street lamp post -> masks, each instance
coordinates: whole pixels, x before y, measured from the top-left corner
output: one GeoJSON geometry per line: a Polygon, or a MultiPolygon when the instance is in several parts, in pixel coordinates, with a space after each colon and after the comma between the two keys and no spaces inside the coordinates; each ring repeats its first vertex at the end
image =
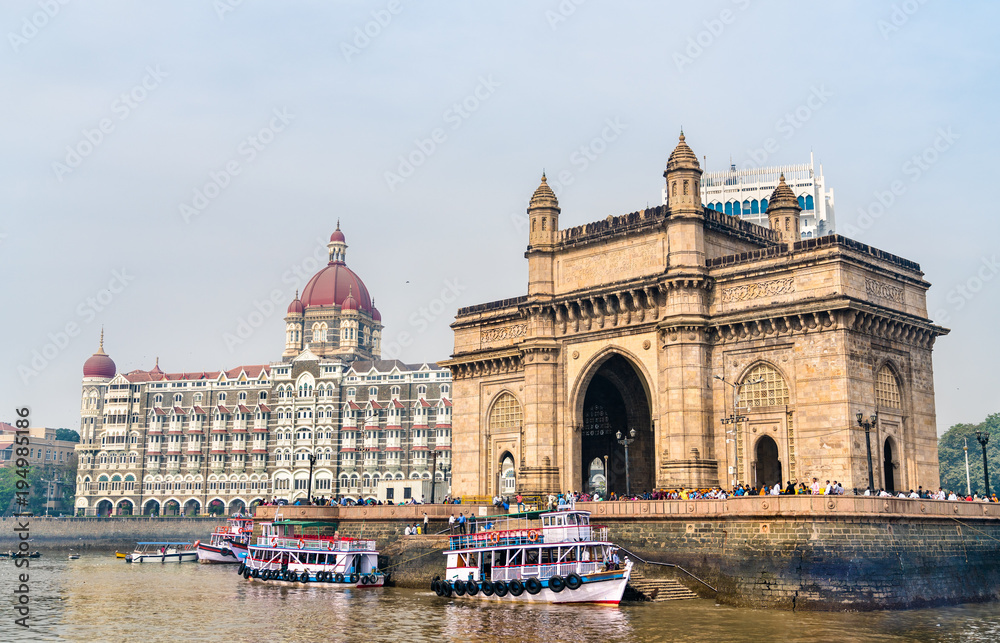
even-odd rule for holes
{"type": "Polygon", "coordinates": [[[987,432],[977,431],[976,436],[977,440],[981,445],[983,453],[984,471],[985,494],[987,498],[990,496],[990,489],[988,471],[988,467],[986,447],[989,440],[990,434],[987,432]]]}
{"type": "Polygon", "coordinates": [[[605,454],[603,457],[604,461],[604,471],[605,483],[603,492],[603,496],[605,500],[608,498],[609,494],[610,477],[609,474],[608,465],[609,455],[605,454]]]}
{"type": "MultiPolygon", "coordinates": [[[[726,435],[733,433],[734,451],[734,477],[731,482],[734,488],[738,482],[739,473],[738,448],[736,445],[737,435],[737,424],[748,419],[747,415],[740,415],[738,411],[739,391],[742,386],[749,384],[756,384],[762,382],[763,378],[747,381],[740,384],[735,384],[728,381],[721,376],[715,375],[714,378],[726,384],[734,389],[734,399],[733,412],[729,417],[724,417],[721,421],[723,425],[733,424],[733,431],[726,431],[726,435]]],[[[727,460],[728,462],[728,446],[725,450],[727,460]]],[[[725,445],[730,441],[726,438],[725,445]]]]}
{"type": "Polygon", "coordinates": [[[964,452],[966,473],[967,483],[967,497],[971,497],[971,482],[969,465],[968,458],[968,451],[967,438],[965,438],[963,448],[964,452]]]}
{"type": "Polygon", "coordinates": [[[435,500],[436,472],[436,468],[437,452],[435,445],[435,449],[432,453],[431,476],[431,481],[430,504],[434,504],[435,500]]]}
{"type": "Polygon", "coordinates": [[[625,450],[626,478],[626,495],[630,496],[630,484],[629,463],[628,448],[631,443],[634,442],[636,433],[634,428],[629,431],[629,437],[624,437],[621,431],[616,432],[616,437],[619,443],[623,445],[625,450]]]}
{"type": "Polygon", "coordinates": [[[857,411],[856,418],[859,426],[865,429],[867,455],[869,488],[874,494],[874,481],[870,437],[870,429],[877,426],[878,415],[877,411],[870,416],[870,419],[866,419],[862,411],[857,411]]]}
{"type": "Polygon", "coordinates": [[[307,493],[307,503],[312,505],[312,498],[311,494],[313,473],[313,468],[316,461],[316,457],[314,454],[310,454],[308,457],[310,465],[309,475],[309,479],[307,493]]]}

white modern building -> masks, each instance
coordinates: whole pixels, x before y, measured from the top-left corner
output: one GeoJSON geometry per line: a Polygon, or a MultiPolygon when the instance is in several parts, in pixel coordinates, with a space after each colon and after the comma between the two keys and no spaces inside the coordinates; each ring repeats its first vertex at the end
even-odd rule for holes
{"type": "MultiPolygon", "coordinates": [[[[705,206],[727,214],[736,216],[767,228],[769,224],[766,212],[768,199],[777,186],[782,176],[795,195],[802,210],[800,217],[802,239],[827,235],[835,231],[834,203],[834,190],[826,186],[821,164],[817,173],[811,152],[809,163],[805,164],[738,169],[732,164],[728,170],[703,173],[701,185],[701,199],[705,206]]],[[[664,187],[662,204],[667,204],[666,186],[664,187]]]]}

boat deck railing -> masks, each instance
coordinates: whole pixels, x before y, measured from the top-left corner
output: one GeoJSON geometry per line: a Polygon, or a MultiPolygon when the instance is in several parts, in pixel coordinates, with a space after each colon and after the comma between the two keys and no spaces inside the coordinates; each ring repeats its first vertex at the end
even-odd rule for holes
{"type": "Polygon", "coordinates": [[[535,577],[542,579],[546,579],[556,575],[565,577],[573,573],[584,575],[602,571],[604,564],[599,562],[588,562],[579,561],[554,564],[520,565],[503,567],[497,566],[491,567],[490,576],[492,580],[501,580],[505,581],[535,577]]]}
{"type": "Polygon", "coordinates": [[[372,552],[376,550],[376,541],[370,540],[342,540],[307,538],[287,538],[272,536],[262,536],[257,538],[257,546],[263,546],[281,548],[314,550],[319,551],[352,552],[372,552]]]}
{"type": "Polygon", "coordinates": [[[540,527],[506,530],[491,529],[469,534],[453,535],[449,537],[449,550],[455,550],[487,548],[503,546],[512,546],[542,544],[546,545],[596,540],[607,541],[608,535],[608,527],[599,525],[586,525],[582,526],[568,526],[540,527]]]}

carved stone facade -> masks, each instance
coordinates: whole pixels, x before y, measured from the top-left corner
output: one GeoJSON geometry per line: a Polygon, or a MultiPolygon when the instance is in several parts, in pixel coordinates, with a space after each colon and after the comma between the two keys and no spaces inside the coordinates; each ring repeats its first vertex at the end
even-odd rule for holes
{"type": "Polygon", "coordinates": [[[453,491],[457,494],[538,493],[606,488],[617,491],[720,485],[837,479],[849,488],[867,486],[868,470],[864,433],[855,420],[856,413],[878,411],[881,419],[871,436],[873,472],[877,487],[913,488],[939,485],[931,352],[936,337],[947,332],[927,318],[926,293],[928,286],[918,264],[837,235],[789,242],[783,228],[795,229],[798,212],[792,203],[783,205],[782,182],[768,211],[782,229],[766,229],[702,206],[698,196],[701,169],[682,137],[666,168],[668,204],[564,230],[557,228],[561,209],[544,179],[529,204],[528,295],[464,308],[455,317],[455,352],[446,363],[454,377],[453,491]],[[510,395],[516,400],[520,425],[512,427],[508,410],[502,427],[493,411],[499,400],[510,409],[510,395]],[[617,434],[626,437],[635,432],[627,460],[617,434]],[[735,411],[739,422],[723,424],[735,411]]]}

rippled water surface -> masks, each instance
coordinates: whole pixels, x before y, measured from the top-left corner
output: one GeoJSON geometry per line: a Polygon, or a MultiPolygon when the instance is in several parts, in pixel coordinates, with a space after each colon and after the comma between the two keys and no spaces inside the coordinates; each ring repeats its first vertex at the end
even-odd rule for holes
{"type": "Polygon", "coordinates": [[[798,613],[748,610],[718,606],[709,600],[622,604],[621,608],[584,606],[500,606],[439,598],[430,591],[385,588],[381,590],[288,589],[251,585],[236,575],[234,566],[128,564],[109,555],[90,554],[72,562],[62,553],[52,552],[30,564],[30,630],[14,626],[13,593],[20,572],[10,560],[0,560],[0,583],[8,609],[0,617],[0,641],[227,641],[355,641],[359,642],[482,641],[602,641],[803,641],[808,643],[858,641],[1000,641],[1000,605],[994,603],[909,611],[862,613],[798,613]]]}

